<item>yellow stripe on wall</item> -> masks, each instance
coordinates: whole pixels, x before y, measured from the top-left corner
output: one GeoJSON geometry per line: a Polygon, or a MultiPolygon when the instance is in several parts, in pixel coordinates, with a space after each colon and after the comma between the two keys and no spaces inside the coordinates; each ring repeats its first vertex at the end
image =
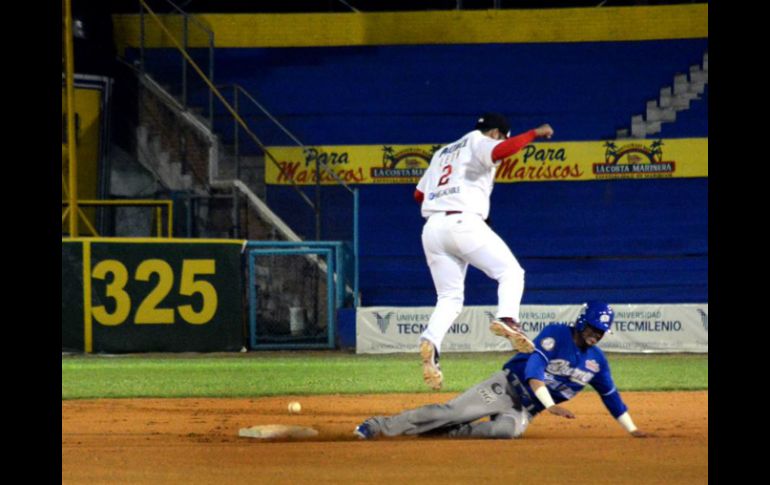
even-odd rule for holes
{"type": "MultiPolygon", "coordinates": [[[[581,8],[531,10],[496,10],[359,13],[274,14],[201,14],[194,16],[214,31],[216,47],[232,48],[390,45],[435,44],[522,43],[653,40],[700,38],[708,38],[708,4],[703,4],[661,6],[581,8]]],[[[121,52],[126,47],[138,47],[140,38],[139,14],[113,16],[116,43],[121,52]]],[[[146,47],[169,47],[173,45],[147,15],[145,30],[146,47]]],[[[207,35],[191,21],[189,35],[190,47],[207,47],[207,35]]],[[[160,16],[171,23],[176,36],[182,38],[179,17],[160,16]]]]}
{"type": "Polygon", "coordinates": [[[83,304],[84,326],[84,349],[85,353],[93,353],[93,347],[92,309],[91,306],[92,297],[91,280],[91,243],[86,240],[83,244],[83,290],[84,300],[83,304]]]}
{"type": "Polygon", "coordinates": [[[155,237],[151,238],[133,237],[81,237],[79,238],[62,238],[62,242],[107,243],[132,243],[155,244],[167,244],[171,243],[178,244],[223,244],[242,245],[247,241],[232,239],[212,239],[172,238],[159,238],[155,237]]]}

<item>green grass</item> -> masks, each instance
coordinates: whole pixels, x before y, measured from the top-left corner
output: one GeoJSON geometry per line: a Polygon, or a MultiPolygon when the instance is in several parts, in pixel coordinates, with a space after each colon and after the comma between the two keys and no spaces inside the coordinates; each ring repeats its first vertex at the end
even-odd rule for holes
{"type": "MultiPolygon", "coordinates": [[[[246,354],[210,354],[94,356],[62,356],[62,399],[158,397],[251,397],[293,394],[297,395],[414,392],[430,392],[422,382],[421,368],[417,354],[395,354],[380,356],[350,354],[335,352],[254,352],[246,354]]],[[[619,390],[702,390],[708,388],[708,361],[706,355],[632,355],[610,354],[608,358],[619,390]]],[[[442,369],[445,375],[444,390],[450,392],[462,391],[498,370],[510,355],[505,353],[469,353],[465,354],[447,354],[442,360],[442,369]]]]}

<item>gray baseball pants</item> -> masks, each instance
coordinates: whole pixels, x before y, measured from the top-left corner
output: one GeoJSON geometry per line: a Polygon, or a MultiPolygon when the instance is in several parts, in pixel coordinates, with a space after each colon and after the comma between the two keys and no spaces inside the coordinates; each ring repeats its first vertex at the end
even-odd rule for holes
{"type": "Polygon", "coordinates": [[[474,386],[455,398],[444,404],[433,404],[406,411],[393,416],[376,416],[367,420],[375,433],[387,436],[410,435],[420,435],[483,438],[517,438],[523,434],[531,419],[529,413],[521,407],[518,396],[507,380],[505,371],[499,371],[486,380],[474,386]],[[489,421],[475,422],[486,416],[490,417],[489,421]]]}

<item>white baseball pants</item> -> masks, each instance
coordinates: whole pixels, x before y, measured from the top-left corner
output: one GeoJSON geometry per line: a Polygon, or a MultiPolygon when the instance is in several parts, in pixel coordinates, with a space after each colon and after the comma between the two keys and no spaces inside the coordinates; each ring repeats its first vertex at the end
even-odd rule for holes
{"type": "Polygon", "coordinates": [[[518,322],[521,301],[524,288],[524,271],[506,244],[484,221],[479,215],[470,213],[448,214],[441,212],[430,216],[423,227],[422,238],[423,247],[437,294],[437,302],[426,329],[419,338],[431,340],[438,351],[446,333],[462,310],[464,299],[464,282],[468,265],[473,265],[498,282],[498,306],[497,317],[511,317],[518,322]]]}

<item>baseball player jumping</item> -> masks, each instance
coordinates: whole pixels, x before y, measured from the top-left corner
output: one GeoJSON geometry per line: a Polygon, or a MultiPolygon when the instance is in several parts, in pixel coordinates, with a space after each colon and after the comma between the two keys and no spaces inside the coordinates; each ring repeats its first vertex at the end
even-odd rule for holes
{"type": "Polygon", "coordinates": [[[495,334],[509,338],[517,352],[532,352],[533,344],[519,328],[519,312],[524,286],[524,271],[506,244],[485,222],[488,218],[491,194],[496,170],[502,160],[516,153],[536,138],[551,138],[554,130],[547,124],[513,137],[509,137],[509,126],[505,117],[497,113],[487,113],[479,118],[474,129],[460,139],[437,150],[416,188],[414,197],[421,206],[421,214],[426,220],[422,233],[422,244],[437,294],[437,302],[426,329],[420,336],[420,352],[422,360],[424,382],[436,391],[442,387],[443,375],[438,361],[443,338],[462,310],[464,299],[464,282],[468,265],[473,265],[498,282],[498,311],[491,327],[495,334]]]}
{"type": "Polygon", "coordinates": [[[608,411],[628,433],[639,438],[651,436],[636,427],[614,384],[606,357],[596,345],[611,327],[615,314],[607,304],[600,302],[588,302],[573,326],[558,324],[547,325],[534,340],[535,350],[531,353],[518,353],[504,364],[502,370],[445,404],[432,404],[391,416],[377,416],[367,419],[354,430],[360,439],[371,439],[379,436],[420,435],[483,438],[517,438],[522,436],[534,416],[545,410],[555,415],[570,419],[575,418],[573,413],[559,404],[572,398],[588,384],[595,388],[608,411]],[[489,415],[489,421],[476,421],[489,415]]]}

